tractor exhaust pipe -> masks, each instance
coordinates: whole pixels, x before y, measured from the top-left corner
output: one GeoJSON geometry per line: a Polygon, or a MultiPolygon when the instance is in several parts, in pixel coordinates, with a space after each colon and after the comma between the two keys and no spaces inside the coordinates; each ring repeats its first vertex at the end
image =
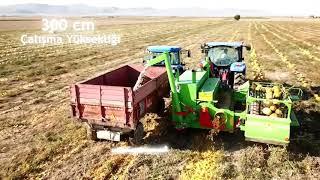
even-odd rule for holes
{"type": "Polygon", "coordinates": [[[196,71],[194,70],[192,70],[192,83],[196,83],[196,71]]]}

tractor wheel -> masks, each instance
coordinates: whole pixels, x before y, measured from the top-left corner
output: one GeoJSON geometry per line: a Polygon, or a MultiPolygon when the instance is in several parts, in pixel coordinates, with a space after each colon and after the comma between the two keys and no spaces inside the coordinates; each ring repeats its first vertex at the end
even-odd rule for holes
{"type": "Polygon", "coordinates": [[[139,122],[136,127],[135,131],[134,132],[133,139],[133,143],[137,145],[138,145],[142,144],[144,135],[144,129],[143,124],[139,122]]]}
{"type": "Polygon", "coordinates": [[[246,82],[245,79],[245,75],[242,73],[235,73],[234,75],[234,79],[233,88],[234,90],[238,90],[239,86],[240,86],[246,82]]]}
{"type": "Polygon", "coordinates": [[[87,133],[87,138],[90,140],[96,141],[97,139],[97,134],[96,130],[92,127],[93,126],[88,123],[85,123],[85,125],[87,133]]]}

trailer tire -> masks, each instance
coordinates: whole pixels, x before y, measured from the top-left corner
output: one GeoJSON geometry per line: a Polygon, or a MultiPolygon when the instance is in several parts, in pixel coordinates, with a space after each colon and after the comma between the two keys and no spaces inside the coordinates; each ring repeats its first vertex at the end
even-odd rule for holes
{"type": "Polygon", "coordinates": [[[162,116],[164,114],[165,108],[165,102],[164,98],[160,98],[158,103],[157,112],[156,113],[160,116],[162,116]]]}
{"type": "Polygon", "coordinates": [[[97,139],[97,134],[96,130],[92,127],[93,126],[88,123],[85,123],[87,135],[87,138],[90,140],[96,141],[97,139]]]}
{"type": "Polygon", "coordinates": [[[138,145],[142,144],[144,136],[144,129],[143,124],[139,122],[137,125],[135,131],[134,129],[133,139],[133,143],[137,145],[138,145]]]}
{"type": "Polygon", "coordinates": [[[245,77],[246,76],[242,73],[235,73],[234,75],[234,79],[233,88],[234,90],[238,90],[239,86],[240,86],[246,82],[245,77]]]}

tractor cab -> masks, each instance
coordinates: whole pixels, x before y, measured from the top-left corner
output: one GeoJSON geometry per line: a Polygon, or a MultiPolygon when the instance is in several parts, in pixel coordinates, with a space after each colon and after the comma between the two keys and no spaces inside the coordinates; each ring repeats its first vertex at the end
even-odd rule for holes
{"type": "Polygon", "coordinates": [[[210,72],[211,77],[220,77],[223,86],[225,87],[237,89],[241,85],[245,82],[246,66],[244,62],[243,51],[244,46],[248,50],[252,49],[250,46],[246,45],[242,42],[209,42],[201,45],[201,49],[207,63],[211,73],[210,72]]]}
{"type": "MultiPolygon", "coordinates": [[[[146,55],[144,59],[144,63],[145,63],[150,60],[155,58],[162,54],[162,53],[167,52],[169,53],[171,66],[173,70],[174,73],[179,72],[177,73],[182,74],[185,70],[185,65],[182,59],[183,54],[188,56],[186,57],[190,57],[190,50],[184,50],[180,47],[176,46],[149,46],[146,51],[147,51],[146,55]]],[[[164,62],[160,62],[152,66],[165,66],[165,64],[164,62]]]]}

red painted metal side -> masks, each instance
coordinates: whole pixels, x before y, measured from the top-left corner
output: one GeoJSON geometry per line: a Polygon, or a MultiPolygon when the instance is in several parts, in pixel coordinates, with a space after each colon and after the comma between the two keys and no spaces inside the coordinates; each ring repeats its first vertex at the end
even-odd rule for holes
{"type": "Polygon", "coordinates": [[[154,105],[161,96],[159,96],[164,89],[168,87],[168,81],[165,69],[161,67],[151,67],[147,69],[145,79],[141,87],[134,91],[133,88],[137,80],[140,73],[144,67],[141,65],[126,65],[107,73],[97,76],[86,81],[81,82],[71,86],[70,88],[72,115],[83,121],[87,121],[93,124],[108,127],[123,129],[134,129],[139,119],[152,109],[154,109],[154,105]]]}
{"type": "Polygon", "coordinates": [[[199,121],[201,126],[207,128],[212,128],[213,126],[211,117],[209,113],[208,108],[204,108],[202,109],[201,109],[199,117],[199,121]]]}

